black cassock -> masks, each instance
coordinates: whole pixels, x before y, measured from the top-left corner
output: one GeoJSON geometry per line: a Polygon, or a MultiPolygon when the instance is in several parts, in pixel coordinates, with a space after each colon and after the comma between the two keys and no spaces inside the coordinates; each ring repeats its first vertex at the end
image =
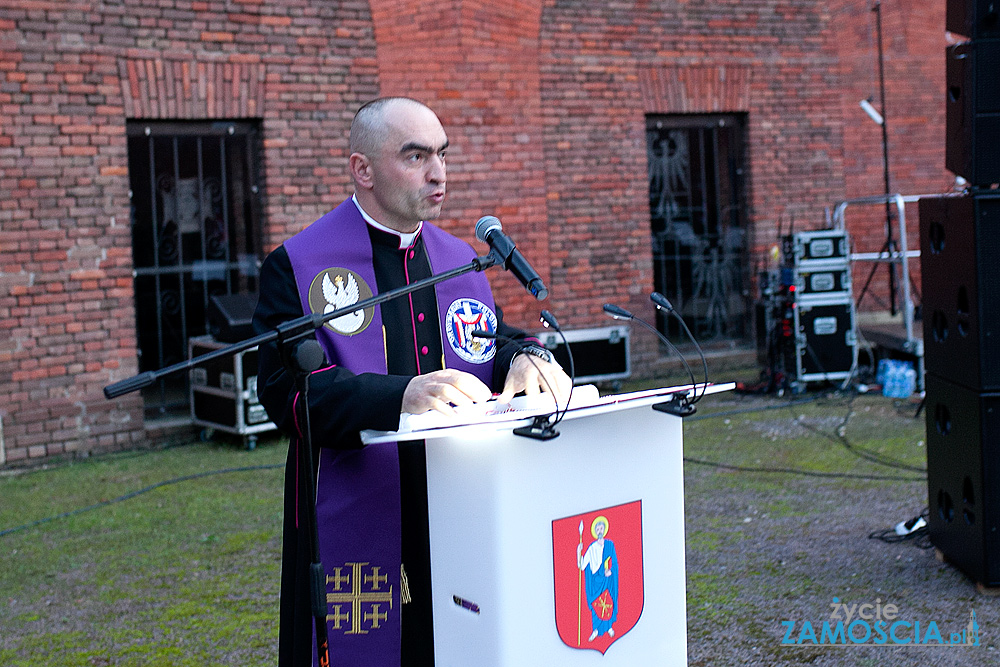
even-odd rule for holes
{"type": "MultiPolygon", "coordinates": [[[[362,446],[358,434],[362,429],[396,430],[404,391],[413,375],[442,369],[442,336],[434,290],[429,287],[380,305],[386,335],[387,374],[354,374],[339,366],[310,375],[310,412],[315,470],[319,447],[351,448],[362,446]]],[[[313,618],[310,612],[308,570],[310,555],[303,529],[296,528],[295,425],[291,408],[296,392],[293,379],[282,366],[275,344],[260,347],[258,385],[259,396],[270,417],[293,441],[289,449],[285,475],[279,647],[279,667],[300,667],[311,665],[313,646],[313,618]]],[[[402,666],[433,666],[433,645],[425,458],[423,441],[399,443],[403,565],[407,574],[412,602],[401,606],[402,666]]],[[[253,319],[256,333],[264,333],[303,313],[290,261],[283,245],[267,256],[260,273],[259,302],[253,319]]],[[[383,293],[432,275],[422,239],[418,236],[413,248],[399,249],[399,236],[369,227],[378,293],[383,293]],[[409,280],[404,266],[409,252],[409,280]]],[[[493,389],[499,392],[519,344],[501,341],[494,359],[493,389]]],[[[498,334],[520,340],[525,334],[503,324],[502,313],[497,307],[498,334]]]]}

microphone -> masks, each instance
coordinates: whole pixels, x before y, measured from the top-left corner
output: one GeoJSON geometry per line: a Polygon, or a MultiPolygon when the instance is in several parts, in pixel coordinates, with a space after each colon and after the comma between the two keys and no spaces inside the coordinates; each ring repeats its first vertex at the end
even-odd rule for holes
{"type": "Polygon", "coordinates": [[[492,252],[504,269],[512,272],[527,290],[531,294],[538,300],[543,300],[548,296],[548,291],[538,274],[520,252],[511,238],[503,233],[500,220],[494,216],[487,216],[481,217],[474,228],[477,239],[488,244],[492,252]]]}
{"type": "MultiPolygon", "coordinates": [[[[679,356],[689,376],[692,387],[692,392],[696,392],[696,383],[693,372],[685,358],[671,341],[657,329],[643,320],[636,318],[631,312],[613,304],[605,304],[602,310],[614,319],[619,320],[634,321],[651,331],[675,353],[679,356]]],[[[693,415],[696,410],[694,404],[700,396],[688,402],[686,394],[675,394],[670,400],[653,406],[654,409],[681,417],[693,415]]]]}
{"type": "Polygon", "coordinates": [[[695,399],[696,403],[704,395],[708,382],[708,374],[707,361],[700,345],[693,335],[683,318],[673,307],[667,298],[659,292],[654,291],[649,296],[658,309],[665,310],[668,314],[672,314],[680,323],[688,338],[694,345],[702,361],[705,383],[701,395],[695,399]]]}
{"type": "Polygon", "coordinates": [[[553,425],[558,423],[564,419],[570,406],[575,385],[575,364],[571,348],[554,315],[546,309],[540,310],[540,320],[544,327],[554,329],[559,335],[567,352],[569,368],[569,374],[571,382],[566,404],[562,414],[558,416],[553,425]]]}
{"type": "MultiPolygon", "coordinates": [[[[566,406],[560,416],[560,408],[552,388],[545,377],[540,374],[541,379],[553,398],[555,410],[552,414],[535,416],[530,425],[512,429],[514,434],[539,440],[547,440],[557,437],[560,433],[553,428],[562,418],[568,408],[568,401],[572,396],[572,384],[566,406]]],[[[481,339],[513,342],[523,351],[527,348],[533,347],[537,344],[519,340],[500,334],[477,329],[471,332],[471,337],[481,339]]],[[[543,311],[541,320],[547,327],[549,320],[555,323],[555,318],[547,311],[543,311]]],[[[534,358],[534,354],[528,353],[528,359],[537,369],[537,364],[534,358]]],[[[570,362],[572,367],[572,358],[570,354],[570,362]]],[[[555,329],[559,331],[557,324],[555,329]]]]}
{"type": "Polygon", "coordinates": [[[655,291],[650,294],[650,298],[659,309],[663,309],[670,313],[674,312],[673,306],[665,296],[658,292],[655,291]]]}
{"type": "Polygon", "coordinates": [[[612,304],[605,304],[602,309],[614,319],[619,320],[626,320],[624,321],[635,319],[632,313],[624,309],[612,304]]]}
{"type": "Polygon", "coordinates": [[[540,320],[545,327],[552,328],[561,334],[561,329],[554,315],[549,311],[543,308],[540,312],[540,320]]]}

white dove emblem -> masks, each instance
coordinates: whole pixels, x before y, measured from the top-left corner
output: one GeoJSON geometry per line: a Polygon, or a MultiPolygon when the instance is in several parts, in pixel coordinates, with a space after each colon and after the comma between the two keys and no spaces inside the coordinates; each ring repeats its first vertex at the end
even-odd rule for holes
{"type": "MultiPolygon", "coordinates": [[[[323,278],[322,287],[323,294],[327,304],[324,309],[324,314],[355,304],[359,301],[359,287],[353,274],[348,272],[346,286],[342,276],[337,274],[332,281],[328,272],[323,278]]],[[[351,334],[358,330],[364,323],[364,310],[359,310],[336,318],[328,323],[340,333],[351,334]]]]}

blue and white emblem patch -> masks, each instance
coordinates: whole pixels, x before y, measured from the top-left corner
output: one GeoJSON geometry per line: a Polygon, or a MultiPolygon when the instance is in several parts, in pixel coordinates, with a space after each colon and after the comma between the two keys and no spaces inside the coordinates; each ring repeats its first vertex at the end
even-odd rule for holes
{"type": "Polygon", "coordinates": [[[497,319],[495,314],[488,306],[477,300],[469,298],[461,298],[453,302],[447,311],[445,326],[448,342],[458,356],[469,363],[480,364],[492,360],[496,351],[496,340],[473,337],[472,332],[483,331],[493,334],[497,333],[497,319]]]}

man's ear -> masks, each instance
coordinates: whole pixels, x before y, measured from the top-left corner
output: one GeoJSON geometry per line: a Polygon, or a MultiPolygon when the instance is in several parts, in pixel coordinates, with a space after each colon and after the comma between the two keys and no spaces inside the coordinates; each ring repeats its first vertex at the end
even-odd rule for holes
{"type": "Polygon", "coordinates": [[[355,183],[359,188],[370,189],[373,187],[373,177],[371,161],[368,157],[360,153],[352,153],[349,158],[349,166],[351,175],[355,183]]]}

